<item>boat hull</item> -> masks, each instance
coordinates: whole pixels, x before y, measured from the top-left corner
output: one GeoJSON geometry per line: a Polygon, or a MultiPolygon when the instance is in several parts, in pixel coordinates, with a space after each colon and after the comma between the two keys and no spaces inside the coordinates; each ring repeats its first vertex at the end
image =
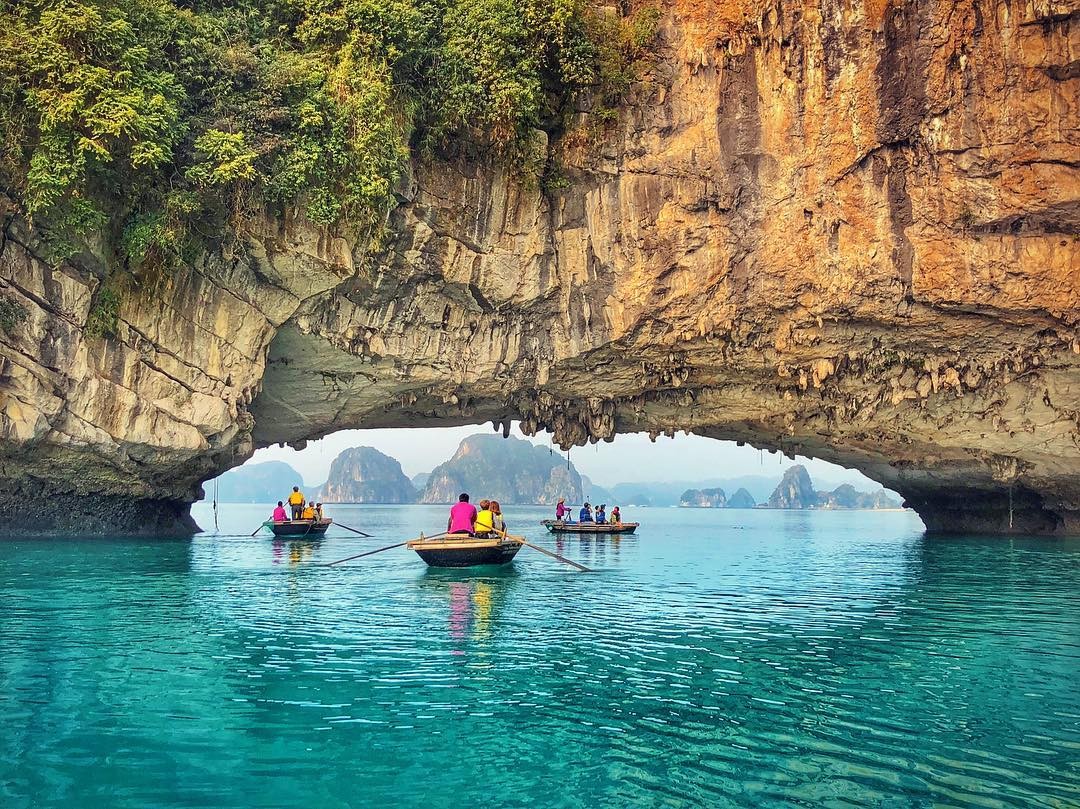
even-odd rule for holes
{"type": "Polygon", "coordinates": [[[321,521],[301,520],[293,520],[281,522],[271,522],[265,523],[276,537],[310,538],[323,536],[332,523],[329,518],[321,521]]]}
{"type": "Polygon", "coordinates": [[[556,534],[564,533],[589,535],[600,534],[606,535],[611,534],[633,534],[640,523],[599,524],[593,523],[570,523],[547,520],[541,522],[551,533],[556,534]]]}
{"type": "Polygon", "coordinates": [[[449,568],[501,565],[510,563],[522,547],[522,543],[510,539],[506,540],[466,537],[462,539],[419,540],[408,543],[407,547],[415,551],[425,563],[432,567],[449,568]]]}

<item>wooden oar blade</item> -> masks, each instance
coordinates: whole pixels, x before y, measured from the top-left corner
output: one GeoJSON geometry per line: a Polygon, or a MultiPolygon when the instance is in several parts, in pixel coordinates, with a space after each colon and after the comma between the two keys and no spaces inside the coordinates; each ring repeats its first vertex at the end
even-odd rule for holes
{"type": "Polygon", "coordinates": [[[406,542],[401,542],[395,544],[358,554],[328,563],[326,563],[322,566],[334,566],[349,561],[372,555],[384,551],[396,548],[402,547],[408,543],[406,542]]]}

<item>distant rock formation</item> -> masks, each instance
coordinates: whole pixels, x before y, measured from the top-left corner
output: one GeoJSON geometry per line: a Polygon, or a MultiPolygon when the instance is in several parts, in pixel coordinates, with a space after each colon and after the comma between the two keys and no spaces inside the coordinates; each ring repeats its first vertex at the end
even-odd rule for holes
{"type": "Polygon", "coordinates": [[[224,473],[215,480],[208,481],[203,485],[207,500],[214,497],[216,484],[218,502],[227,503],[272,503],[285,498],[295,485],[304,489],[302,476],[287,463],[276,461],[269,461],[235,468],[224,473]]]}
{"type": "Polygon", "coordinates": [[[430,476],[430,472],[423,472],[415,475],[410,479],[413,486],[418,492],[422,492],[426,485],[430,476]]]}
{"type": "Polygon", "coordinates": [[[844,484],[831,491],[815,491],[810,477],[806,469],[800,465],[794,465],[786,471],[781,481],[766,503],[767,508],[798,509],[883,509],[900,508],[901,504],[882,490],[874,492],[860,492],[849,484],[844,484]]]}
{"type": "Polygon", "coordinates": [[[872,492],[860,492],[848,483],[838,487],[831,492],[819,492],[819,508],[848,509],[893,509],[901,507],[901,502],[891,497],[883,490],[872,492]]]}
{"type": "Polygon", "coordinates": [[[585,475],[580,475],[582,492],[582,498],[593,504],[605,503],[611,505],[617,504],[618,500],[611,491],[594,483],[585,475]]]}
{"type": "Polygon", "coordinates": [[[561,456],[525,440],[489,434],[479,434],[465,438],[452,458],[434,469],[420,498],[420,503],[450,503],[456,501],[460,492],[468,492],[475,502],[482,498],[497,499],[502,504],[554,504],[562,496],[570,503],[579,503],[582,499],[582,483],[580,475],[572,466],[568,467],[561,456]]]}
{"type": "Polygon", "coordinates": [[[786,471],[781,481],[767,501],[767,507],[783,509],[805,509],[814,508],[817,504],[817,494],[813,487],[812,481],[806,469],[801,465],[794,465],[786,471]]]}
{"type": "Polygon", "coordinates": [[[756,502],[752,495],[744,488],[739,488],[727,501],[727,508],[755,508],[756,502]]]}
{"type": "Polygon", "coordinates": [[[344,450],[333,460],[328,480],[318,491],[317,499],[324,502],[339,503],[379,503],[396,504],[417,502],[417,491],[402,471],[399,461],[372,448],[363,446],[344,450]]]}
{"type": "Polygon", "coordinates": [[[705,489],[688,489],[681,495],[679,507],[716,508],[727,508],[727,499],[724,490],[720,488],[707,488],[705,489]]]}

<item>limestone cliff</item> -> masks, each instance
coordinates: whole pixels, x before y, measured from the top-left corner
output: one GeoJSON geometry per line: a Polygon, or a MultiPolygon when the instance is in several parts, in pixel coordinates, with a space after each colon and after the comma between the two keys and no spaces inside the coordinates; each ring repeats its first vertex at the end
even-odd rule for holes
{"type": "Polygon", "coordinates": [[[474,435],[463,440],[452,457],[432,471],[419,501],[423,503],[455,503],[462,492],[470,493],[474,504],[482,499],[494,499],[503,504],[554,504],[563,496],[569,503],[582,502],[582,484],[580,475],[572,465],[568,466],[558,454],[553,455],[548,449],[517,438],[504,439],[493,435],[474,435]]]}
{"type": "Polygon", "coordinates": [[[756,504],[752,495],[744,488],[740,488],[727,500],[726,508],[754,508],[756,504]]]}
{"type": "Polygon", "coordinates": [[[318,491],[316,499],[323,502],[338,503],[376,503],[397,504],[417,502],[417,492],[397,460],[373,448],[361,446],[343,450],[332,462],[327,482],[318,491]]]}
{"type": "Polygon", "coordinates": [[[679,506],[684,507],[711,508],[722,508],[727,507],[727,498],[722,488],[708,488],[703,490],[691,489],[685,491],[680,498],[679,506]]]}
{"type": "Polygon", "coordinates": [[[793,509],[808,509],[818,507],[818,497],[807,470],[801,465],[794,465],[787,470],[766,504],[768,508],[793,509]]]}
{"type": "Polygon", "coordinates": [[[849,484],[844,484],[831,491],[816,491],[808,472],[802,465],[794,465],[788,469],[772,494],[764,505],[769,508],[788,509],[893,509],[901,507],[900,503],[881,490],[873,492],[860,492],[849,484]]]}
{"type": "Polygon", "coordinates": [[[263,222],[169,277],[129,277],[121,299],[116,337],[93,337],[86,327],[109,259],[104,244],[64,263],[49,261],[39,234],[11,204],[0,205],[0,471],[3,513],[37,529],[182,530],[201,482],[248,457],[257,444],[303,441],[342,428],[522,421],[526,432],[550,428],[561,445],[609,439],[622,430],[689,431],[852,465],[904,496],[931,529],[1080,533],[1080,8],[1070,0],[875,0],[856,4],[831,0],[677,0],[666,5],[655,63],[609,128],[593,121],[588,98],[565,130],[536,134],[551,167],[546,183],[526,184],[467,144],[413,166],[389,222],[391,237],[380,252],[292,216],[263,222]]]}

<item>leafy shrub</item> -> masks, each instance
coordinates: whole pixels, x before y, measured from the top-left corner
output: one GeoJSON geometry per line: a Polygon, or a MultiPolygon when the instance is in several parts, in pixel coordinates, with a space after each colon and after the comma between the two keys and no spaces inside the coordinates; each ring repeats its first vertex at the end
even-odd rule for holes
{"type": "Polygon", "coordinates": [[[85,334],[92,337],[116,337],[119,325],[120,295],[108,286],[103,286],[99,290],[89,314],[85,329],[85,334]]]}
{"type": "Polygon", "coordinates": [[[28,316],[27,310],[19,303],[5,296],[0,296],[0,330],[10,333],[20,324],[26,320],[28,316]]]}

